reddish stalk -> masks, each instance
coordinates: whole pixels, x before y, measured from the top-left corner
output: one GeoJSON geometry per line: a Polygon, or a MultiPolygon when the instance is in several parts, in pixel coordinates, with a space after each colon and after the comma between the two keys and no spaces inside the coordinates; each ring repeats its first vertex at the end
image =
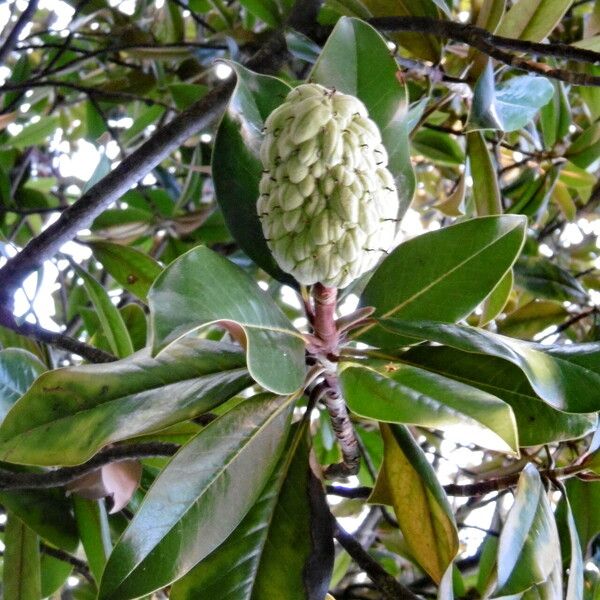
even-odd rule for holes
{"type": "Polygon", "coordinates": [[[336,325],[335,314],[337,295],[337,289],[327,287],[317,283],[313,288],[314,312],[313,328],[315,337],[319,342],[319,360],[327,369],[323,380],[319,385],[318,396],[325,404],[329,413],[334,431],[342,453],[342,463],[330,465],[326,471],[326,476],[330,478],[345,477],[356,474],[360,465],[360,450],[355,433],[340,387],[335,367],[339,349],[339,333],[336,325]]]}

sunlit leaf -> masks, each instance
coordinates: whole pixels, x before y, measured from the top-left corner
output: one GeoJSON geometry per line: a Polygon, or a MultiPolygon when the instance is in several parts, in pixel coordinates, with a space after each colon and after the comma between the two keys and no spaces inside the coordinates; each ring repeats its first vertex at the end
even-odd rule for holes
{"type": "MultiPolygon", "coordinates": [[[[491,216],[474,219],[415,237],[397,247],[378,267],[367,284],[359,302],[364,306],[374,306],[378,317],[392,317],[407,320],[432,319],[453,322],[465,317],[485,299],[511,267],[518,255],[524,240],[524,218],[515,216],[491,216]]],[[[379,327],[369,327],[359,331],[360,339],[374,345],[389,347],[398,347],[407,341],[379,327]]]]}
{"type": "Polygon", "coordinates": [[[452,512],[444,491],[427,459],[406,428],[402,426],[381,424],[381,430],[385,445],[385,456],[375,489],[369,501],[392,505],[401,530],[415,560],[438,584],[458,551],[458,537],[452,512]]]}
{"type": "Polygon", "coordinates": [[[352,411],[361,416],[385,422],[417,425],[445,430],[460,427],[474,444],[504,452],[518,453],[516,424],[510,406],[498,398],[480,390],[437,374],[404,364],[393,364],[378,370],[350,365],[340,375],[345,398],[352,411]]]}

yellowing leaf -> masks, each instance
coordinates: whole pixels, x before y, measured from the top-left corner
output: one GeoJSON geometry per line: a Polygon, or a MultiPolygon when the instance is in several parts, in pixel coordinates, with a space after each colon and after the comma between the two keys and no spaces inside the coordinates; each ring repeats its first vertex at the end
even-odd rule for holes
{"type": "Polygon", "coordinates": [[[424,454],[405,427],[381,424],[381,429],[385,451],[383,463],[370,502],[388,504],[392,505],[402,533],[415,560],[436,582],[440,583],[444,574],[458,552],[458,536],[451,509],[444,492],[424,454]]]}

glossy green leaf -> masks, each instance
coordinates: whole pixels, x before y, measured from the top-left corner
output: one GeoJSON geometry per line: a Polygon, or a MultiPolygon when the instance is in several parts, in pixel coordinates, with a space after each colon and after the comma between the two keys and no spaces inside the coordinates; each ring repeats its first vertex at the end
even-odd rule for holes
{"type": "Polygon", "coordinates": [[[285,598],[289,600],[303,600],[320,597],[327,591],[333,563],[333,550],[331,524],[321,485],[312,472],[309,463],[309,450],[306,427],[295,433],[291,447],[287,448],[278,466],[253,507],[229,538],[210,555],[196,566],[189,574],[174,585],[171,591],[171,600],[194,600],[202,596],[213,597],[223,600],[258,600],[269,598],[285,598]]]}
{"type": "Polygon", "coordinates": [[[55,546],[72,552],[76,550],[78,543],[78,537],[76,525],[71,512],[71,503],[62,489],[34,490],[0,491],[0,503],[22,521],[39,536],[55,546]]]}
{"type": "Polygon", "coordinates": [[[68,562],[60,560],[42,552],[40,556],[41,586],[41,597],[46,598],[57,592],[65,583],[67,579],[73,570],[73,566],[68,562]]]}
{"type": "Polygon", "coordinates": [[[514,415],[509,405],[491,394],[452,379],[405,364],[396,364],[388,369],[384,368],[379,372],[375,369],[353,366],[344,369],[340,377],[344,396],[351,410],[359,416],[390,423],[410,424],[444,430],[451,430],[459,426],[473,443],[496,451],[518,453],[519,446],[514,415]]]}
{"type": "Polygon", "coordinates": [[[571,5],[574,0],[553,0],[549,2],[542,0],[518,0],[504,16],[495,34],[499,35],[536,42],[540,42],[551,33],[571,5]]]}
{"type": "Polygon", "coordinates": [[[513,287],[514,279],[513,271],[511,268],[494,288],[490,294],[485,300],[482,305],[482,310],[479,321],[479,326],[483,326],[489,323],[498,317],[501,313],[509,299],[513,287]]]}
{"type": "Polygon", "coordinates": [[[160,264],[151,257],[131,247],[104,241],[95,241],[89,243],[95,257],[112,277],[121,285],[145,303],[149,288],[162,270],[160,264]]]}
{"type": "Polygon", "coordinates": [[[520,369],[511,363],[494,356],[465,352],[448,347],[414,347],[402,356],[402,360],[483,390],[507,402],[512,407],[516,420],[520,446],[533,446],[581,438],[592,431],[596,427],[597,419],[595,415],[565,413],[557,410],[539,398],[520,369]]]}
{"type": "Polygon", "coordinates": [[[564,156],[569,159],[572,163],[581,168],[585,169],[592,165],[597,161],[600,151],[600,123],[594,123],[576,136],[572,143],[567,149],[564,156]]]}
{"type": "Polygon", "coordinates": [[[119,311],[112,302],[107,292],[100,283],[89,274],[78,266],[74,266],[77,275],[83,279],[85,288],[95,309],[104,333],[108,340],[113,353],[120,358],[124,358],[133,353],[133,346],[127,328],[119,311]]]}
{"type": "Polygon", "coordinates": [[[204,96],[209,90],[208,86],[188,83],[173,83],[168,86],[176,106],[180,110],[184,110],[204,96]]]}
{"type": "Polygon", "coordinates": [[[44,144],[55,132],[59,125],[59,117],[54,115],[50,116],[41,117],[37,122],[26,125],[22,130],[11,138],[5,141],[3,145],[21,149],[37,145],[44,144]]]}
{"type": "Polygon", "coordinates": [[[412,144],[415,152],[422,155],[426,158],[435,163],[445,166],[456,166],[464,164],[465,158],[464,151],[454,137],[449,134],[424,128],[422,128],[416,131],[412,139],[412,144]]]}
{"type": "Polygon", "coordinates": [[[95,580],[99,582],[107,559],[112,549],[108,519],[104,499],[98,500],[85,499],[74,493],[73,498],[74,513],[80,537],[90,570],[95,580]]]}
{"type": "Polygon", "coordinates": [[[476,208],[477,215],[481,216],[502,214],[503,210],[497,175],[493,164],[491,155],[483,135],[480,131],[472,131],[467,134],[467,150],[473,184],[473,197],[476,208]]]}
{"type": "Polygon", "coordinates": [[[528,257],[520,257],[514,265],[515,281],[516,285],[532,293],[538,298],[545,298],[550,300],[575,302],[584,304],[588,303],[588,296],[586,291],[578,280],[567,271],[548,259],[541,257],[528,257]]]}
{"type": "Polygon", "coordinates": [[[583,596],[584,572],[583,555],[579,539],[576,523],[569,502],[568,497],[562,497],[565,504],[567,525],[569,534],[569,542],[571,557],[570,562],[566,597],[565,600],[580,600],[583,596]]]}
{"type": "Polygon", "coordinates": [[[16,400],[25,393],[27,389],[35,379],[45,371],[45,367],[39,359],[28,351],[17,348],[8,348],[0,351],[0,420],[3,419],[16,400]]]}
{"type": "Polygon", "coordinates": [[[229,229],[241,248],[256,264],[279,280],[293,283],[293,279],[277,266],[266,244],[256,210],[256,203],[259,193],[258,188],[262,170],[259,153],[265,119],[284,99],[290,90],[289,86],[280,80],[273,77],[253,73],[238,65],[233,65],[237,76],[237,83],[216,135],[212,158],[212,173],[216,196],[229,229]]]}
{"type": "Polygon", "coordinates": [[[244,356],[232,345],[186,338],[173,345],[154,359],[145,350],[113,363],[72,367],[44,373],[11,410],[0,427],[0,459],[23,464],[52,465],[69,465],[84,462],[106,444],[163,428],[206,412],[246,387],[251,381],[244,367],[244,356]]]}
{"type": "Polygon", "coordinates": [[[521,474],[516,492],[515,499],[501,533],[499,541],[497,595],[515,594],[526,590],[535,584],[551,581],[560,585],[562,568],[561,568],[560,545],[554,516],[543,485],[536,468],[532,464],[528,464],[521,474]]]}
{"type": "Polygon", "coordinates": [[[370,502],[388,504],[392,505],[402,533],[415,560],[438,584],[458,551],[458,537],[452,511],[444,491],[426,457],[407,429],[402,426],[381,424],[381,430],[385,446],[385,457],[370,502]]]}
{"type": "Polygon", "coordinates": [[[533,119],[539,109],[550,101],[554,93],[554,88],[548,79],[529,75],[518,76],[510,79],[496,89],[492,64],[490,61],[478,80],[474,90],[473,102],[468,124],[468,129],[497,129],[507,132],[515,131],[522,128],[533,119]]]}
{"type": "MultiPolygon", "coordinates": [[[[510,216],[491,216],[474,219],[416,237],[400,245],[384,260],[371,277],[361,297],[360,305],[376,307],[376,317],[393,317],[407,320],[430,319],[452,322],[463,318],[475,309],[489,294],[512,266],[521,249],[524,239],[525,221],[522,217],[510,216]]],[[[373,345],[397,347],[407,341],[375,326],[359,330],[360,339],[373,345]]]]}
{"type": "Polygon", "coordinates": [[[37,535],[30,529],[15,515],[9,513],[4,536],[4,543],[6,547],[3,560],[3,597],[7,600],[41,600],[41,587],[39,541],[37,535]]]}
{"type": "Polygon", "coordinates": [[[277,27],[280,23],[281,18],[276,0],[240,0],[240,4],[246,8],[250,12],[271,27],[277,27]]]}
{"type": "Polygon", "coordinates": [[[304,376],[304,343],[300,335],[269,295],[262,291],[250,277],[234,264],[205,247],[198,247],[188,252],[169,265],[157,279],[149,293],[151,316],[152,345],[154,352],[160,351],[185,334],[206,324],[220,322],[233,323],[242,328],[246,339],[248,369],[258,383],[271,391],[284,394],[296,391],[302,384],[304,376]]]}
{"type": "Polygon", "coordinates": [[[166,585],[183,576],[227,539],[259,497],[277,462],[285,441],[294,404],[292,397],[284,398],[263,394],[245,401],[206,427],[176,455],[155,481],[134,518],[117,543],[107,563],[100,587],[99,600],[125,600],[145,595],[166,585]]]}
{"type": "Polygon", "coordinates": [[[553,84],[555,88],[555,93],[552,98],[540,111],[540,124],[544,139],[544,144],[547,149],[551,149],[557,142],[567,135],[572,118],[567,94],[563,83],[555,81],[553,84]]]}
{"type": "Polygon", "coordinates": [[[544,400],[559,410],[575,413],[590,413],[600,410],[600,344],[594,343],[555,347],[541,346],[465,325],[454,325],[430,321],[413,322],[388,319],[381,324],[386,328],[418,341],[428,340],[448,345],[463,351],[492,355],[508,361],[519,367],[528,379],[536,393],[544,400]]]}
{"type": "Polygon", "coordinates": [[[572,478],[565,482],[565,486],[577,532],[583,557],[588,553],[588,547],[590,543],[600,531],[600,511],[596,510],[600,503],[600,481],[583,481],[576,478],[572,478]]]}
{"type": "Polygon", "coordinates": [[[415,179],[407,149],[409,129],[408,99],[405,87],[396,77],[398,68],[383,38],[374,28],[362,21],[344,17],[338,21],[310,74],[309,80],[357,97],[365,104],[370,116],[379,126],[389,158],[388,167],[394,176],[400,196],[399,219],[404,215],[412,199],[415,187],[415,179]]]}

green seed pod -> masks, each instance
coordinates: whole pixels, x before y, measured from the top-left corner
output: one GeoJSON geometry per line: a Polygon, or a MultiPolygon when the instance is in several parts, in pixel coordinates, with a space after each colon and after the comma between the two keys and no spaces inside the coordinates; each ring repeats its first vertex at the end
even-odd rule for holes
{"type": "Polygon", "coordinates": [[[265,134],[260,151],[264,172],[260,182],[257,209],[265,237],[275,259],[283,270],[290,273],[302,284],[309,285],[319,282],[330,287],[344,287],[372,268],[394,244],[399,203],[394,179],[387,167],[388,156],[381,143],[381,136],[376,124],[369,118],[366,108],[357,98],[314,84],[303,84],[291,91],[284,102],[265,121],[265,134]]]}

